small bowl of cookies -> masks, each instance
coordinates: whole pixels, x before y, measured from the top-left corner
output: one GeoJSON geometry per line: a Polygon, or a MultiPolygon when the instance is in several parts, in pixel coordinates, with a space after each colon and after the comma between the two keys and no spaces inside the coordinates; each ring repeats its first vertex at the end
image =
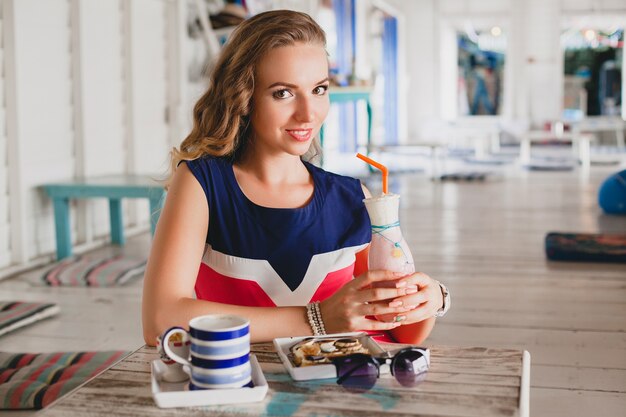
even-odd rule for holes
{"type": "Polygon", "coordinates": [[[274,345],[284,365],[294,380],[302,380],[332,378],[336,378],[336,369],[332,362],[333,358],[359,353],[364,354],[377,355],[385,351],[367,333],[357,332],[322,336],[281,338],[274,339],[274,345]]]}

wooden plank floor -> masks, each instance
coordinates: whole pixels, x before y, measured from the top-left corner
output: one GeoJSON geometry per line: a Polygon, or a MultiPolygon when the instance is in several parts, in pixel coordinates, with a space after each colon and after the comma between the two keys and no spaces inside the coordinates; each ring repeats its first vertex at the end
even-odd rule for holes
{"type": "MultiPolygon", "coordinates": [[[[626,416],[626,264],[555,263],[546,261],[543,249],[543,237],[549,231],[626,233],[626,216],[605,216],[597,205],[597,188],[605,177],[620,168],[593,166],[588,177],[580,172],[529,172],[514,170],[499,178],[480,183],[458,182],[436,183],[422,176],[396,175],[390,189],[401,194],[401,218],[403,231],[411,247],[417,268],[446,283],[452,292],[453,306],[448,315],[439,321],[428,343],[438,345],[506,347],[529,350],[532,357],[531,380],[531,416],[626,416]]],[[[62,289],[32,286],[28,281],[39,271],[0,282],[0,300],[54,300],[63,308],[60,316],[17,331],[0,339],[0,351],[39,351],[101,349],[133,349],[142,344],[140,316],[141,282],[136,282],[126,287],[110,289],[66,288],[62,289]]],[[[149,235],[131,238],[124,250],[135,253],[148,253],[149,235]]],[[[374,176],[368,184],[375,193],[378,179],[374,176]]],[[[116,251],[120,249],[108,247],[99,251],[116,251]]],[[[13,413],[24,417],[30,413],[13,413]]]]}

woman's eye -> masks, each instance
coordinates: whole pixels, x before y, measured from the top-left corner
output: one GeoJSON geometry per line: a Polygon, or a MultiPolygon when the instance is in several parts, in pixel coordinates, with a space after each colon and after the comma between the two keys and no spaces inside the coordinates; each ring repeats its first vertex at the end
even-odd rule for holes
{"type": "Polygon", "coordinates": [[[286,89],[281,89],[283,90],[278,90],[273,93],[273,97],[279,99],[283,99],[291,97],[293,95],[286,89]]]}
{"type": "Polygon", "coordinates": [[[313,91],[313,93],[317,95],[324,95],[328,89],[328,86],[324,85],[316,87],[313,91]]]}

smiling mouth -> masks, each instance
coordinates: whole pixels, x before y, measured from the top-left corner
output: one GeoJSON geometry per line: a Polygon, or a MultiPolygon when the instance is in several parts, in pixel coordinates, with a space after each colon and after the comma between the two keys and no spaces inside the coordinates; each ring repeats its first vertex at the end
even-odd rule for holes
{"type": "Polygon", "coordinates": [[[287,133],[296,140],[301,142],[305,142],[309,140],[311,138],[312,134],[312,129],[290,129],[286,131],[288,132],[287,133]]]}

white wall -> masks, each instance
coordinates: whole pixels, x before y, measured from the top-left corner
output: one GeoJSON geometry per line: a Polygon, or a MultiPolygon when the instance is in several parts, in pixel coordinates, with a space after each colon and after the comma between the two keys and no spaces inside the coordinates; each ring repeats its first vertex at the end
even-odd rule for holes
{"type": "Polygon", "coordinates": [[[17,140],[16,166],[11,169],[10,175],[15,174],[16,195],[11,194],[11,201],[16,196],[19,206],[13,206],[10,215],[23,215],[21,223],[21,247],[12,247],[14,260],[25,261],[54,249],[54,232],[51,206],[36,187],[44,182],[73,177],[75,170],[71,65],[70,34],[70,5],[68,0],[54,0],[43,2],[35,0],[13,1],[13,15],[4,15],[5,21],[12,18],[14,51],[13,62],[15,69],[14,87],[16,94],[15,113],[17,129],[16,138],[9,137],[9,141],[17,140]]]}
{"type": "MultiPolygon", "coordinates": [[[[77,161],[76,174],[89,176],[121,173],[125,171],[125,163],[124,159],[126,142],[125,133],[125,115],[123,65],[122,49],[124,44],[122,25],[123,10],[119,1],[84,1],[74,2],[75,8],[73,18],[77,29],[73,32],[76,54],[75,59],[76,71],[74,92],[78,108],[76,136],[77,161]],[[107,154],[117,157],[103,158],[107,154]]],[[[108,202],[102,199],[94,200],[78,201],[77,206],[82,208],[76,213],[78,220],[84,222],[78,229],[81,233],[77,237],[79,241],[89,241],[95,236],[100,236],[108,233],[108,202]]]]}
{"type": "MultiPolygon", "coordinates": [[[[63,180],[85,175],[128,174],[164,174],[171,139],[167,117],[169,88],[167,52],[168,40],[177,39],[169,35],[167,7],[177,4],[175,0],[1,0],[1,25],[3,42],[0,54],[4,77],[0,82],[0,91],[4,107],[0,107],[0,171],[0,269],[0,274],[11,266],[25,266],[43,258],[52,258],[55,250],[54,220],[51,203],[40,188],[43,183],[63,180]]],[[[72,202],[72,232],[74,243],[80,248],[109,237],[108,203],[104,200],[72,202]]],[[[147,203],[126,204],[126,225],[141,228],[149,227],[147,203]]]]}
{"type": "MultiPolygon", "coordinates": [[[[6,122],[7,110],[5,105],[7,92],[5,86],[5,80],[6,76],[5,71],[2,71],[0,81],[0,269],[11,262],[11,252],[9,212],[9,189],[8,166],[8,144],[6,126],[6,122]]],[[[4,66],[5,59],[7,59],[3,42],[0,46],[0,65],[4,66]]],[[[4,32],[5,23],[3,17],[3,10],[0,6],[0,34],[4,32]]]]}

